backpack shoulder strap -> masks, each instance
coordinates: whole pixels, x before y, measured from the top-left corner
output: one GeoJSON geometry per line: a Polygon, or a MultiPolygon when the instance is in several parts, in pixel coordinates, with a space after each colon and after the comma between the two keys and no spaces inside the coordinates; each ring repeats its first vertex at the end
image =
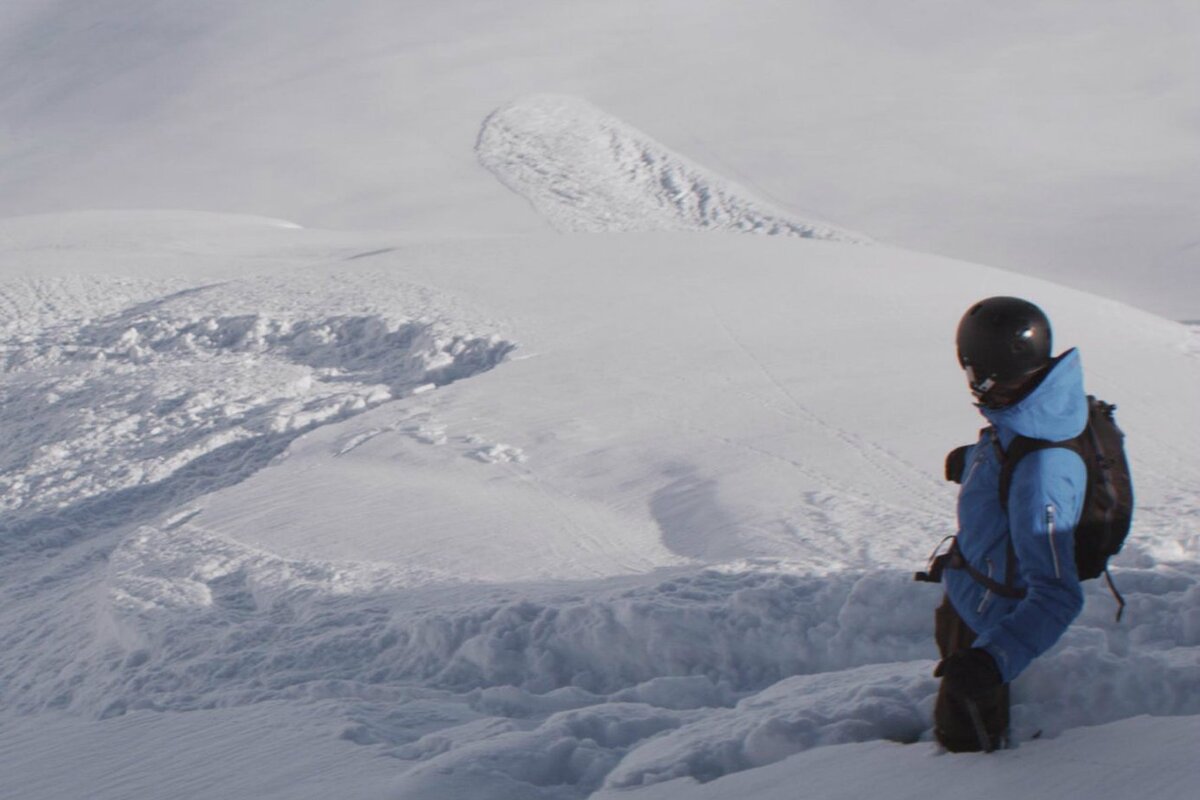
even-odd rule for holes
{"type": "Polygon", "coordinates": [[[1030,454],[1044,449],[1059,448],[1071,450],[1085,459],[1081,437],[1087,434],[1087,429],[1074,439],[1059,441],[1051,441],[1018,436],[1011,442],[1007,450],[1002,449],[997,438],[993,439],[1002,464],[999,482],[999,492],[1001,505],[1007,514],[1009,496],[1014,472],[1021,459],[1030,454]]]}
{"type": "MultiPolygon", "coordinates": [[[[1075,439],[1059,442],[1017,436],[1010,444],[1007,451],[1001,446],[997,432],[992,430],[992,441],[1001,465],[999,484],[999,491],[1001,506],[1006,516],[1008,512],[1008,501],[1014,472],[1021,459],[1030,454],[1041,450],[1053,448],[1064,448],[1079,452],[1079,445],[1075,439]]],[[[1015,580],[1018,567],[1015,546],[1011,534],[1007,537],[1006,550],[1006,584],[1003,591],[999,591],[988,583],[983,584],[1002,596],[1021,598],[1025,595],[1024,590],[1017,590],[1012,585],[1015,580]]],[[[978,581],[978,577],[971,575],[978,581]]]]}

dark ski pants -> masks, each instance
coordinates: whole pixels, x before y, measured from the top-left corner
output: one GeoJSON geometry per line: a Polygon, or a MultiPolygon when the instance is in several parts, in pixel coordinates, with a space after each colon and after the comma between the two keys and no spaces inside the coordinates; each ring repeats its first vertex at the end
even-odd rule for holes
{"type": "MultiPolygon", "coordinates": [[[[935,736],[949,752],[971,752],[985,749],[965,700],[948,692],[943,681],[938,694],[934,712],[935,736]]],[[[961,650],[969,649],[977,635],[967,625],[946,598],[935,611],[935,638],[942,658],[961,650]]],[[[1005,744],[1008,736],[1010,703],[1008,684],[1004,684],[975,702],[992,748],[998,749],[1005,744]]]]}

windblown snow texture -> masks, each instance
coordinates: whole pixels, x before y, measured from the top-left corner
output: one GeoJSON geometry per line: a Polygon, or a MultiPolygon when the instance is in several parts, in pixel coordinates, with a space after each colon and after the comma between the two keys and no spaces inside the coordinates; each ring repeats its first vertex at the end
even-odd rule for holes
{"type": "Polygon", "coordinates": [[[824,223],[795,219],[755,198],[746,190],[716,176],[621,121],[574,97],[534,94],[494,111],[483,124],[476,148],[479,160],[513,191],[525,197],[556,229],[567,231],[723,230],[857,242],[868,241],[867,237],[824,223]]]}
{"type": "Polygon", "coordinates": [[[1143,715],[1200,715],[1200,572],[1196,565],[1194,432],[1160,417],[1185,411],[1197,385],[1191,330],[1080,294],[898,251],[746,236],[573,237],[416,244],[297,230],[270,223],[160,220],[121,215],[144,239],[121,243],[115,216],[92,228],[73,218],[75,247],[49,247],[60,220],[29,224],[5,259],[55,259],[57,275],[0,279],[0,306],[11,310],[0,339],[3,508],[0,512],[0,745],[6,779],[20,797],[69,797],[85,776],[91,798],[144,796],[156,769],[176,796],[204,796],[213,755],[247,774],[221,776],[230,796],[328,797],[331,786],[278,774],[266,792],[244,752],[322,764],[344,796],[576,800],[600,793],[679,799],[703,782],[720,785],[820,751],[837,760],[860,743],[877,759],[895,744],[927,739],[934,692],[931,614],[939,593],[910,574],[948,520],[954,491],[935,477],[948,410],[971,433],[975,420],[951,363],[943,397],[894,369],[900,353],[935,377],[946,326],[918,314],[935,288],[957,310],[984,285],[1018,293],[1036,288],[1082,340],[1106,398],[1156,398],[1122,406],[1143,498],[1134,535],[1114,567],[1130,607],[1119,625],[1103,585],[1089,582],[1084,616],[1014,686],[1014,731],[1035,760],[1051,757],[1028,740],[1143,715]],[[892,398],[912,397],[903,429],[860,387],[884,375],[892,398]],[[837,335],[859,358],[826,363],[825,335],[837,335]],[[862,322],[884,318],[900,335],[881,343],[862,322]],[[918,285],[902,292],[885,279],[900,268],[918,285]],[[830,298],[850,294],[853,311],[829,315],[830,298]]]}

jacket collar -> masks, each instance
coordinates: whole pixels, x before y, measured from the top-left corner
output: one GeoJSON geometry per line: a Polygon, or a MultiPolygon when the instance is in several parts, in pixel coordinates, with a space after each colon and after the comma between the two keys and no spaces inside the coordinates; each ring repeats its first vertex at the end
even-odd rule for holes
{"type": "Polygon", "coordinates": [[[1062,441],[1077,436],[1087,424],[1088,405],[1083,386],[1082,366],[1078,351],[1072,348],[1058,358],[1050,371],[1035,389],[1014,405],[999,409],[981,409],[981,413],[998,431],[1002,445],[1006,447],[1017,436],[1054,441],[1062,441]]]}

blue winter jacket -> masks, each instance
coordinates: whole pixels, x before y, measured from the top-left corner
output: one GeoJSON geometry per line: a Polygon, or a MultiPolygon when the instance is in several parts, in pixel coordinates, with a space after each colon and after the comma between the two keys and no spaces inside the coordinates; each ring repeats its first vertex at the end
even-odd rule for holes
{"type": "Polygon", "coordinates": [[[1017,404],[998,410],[981,410],[991,424],[967,453],[958,503],[958,548],[973,566],[1001,584],[1007,583],[1008,540],[1014,545],[1017,565],[1014,585],[1027,591],[1021,600],[1006,598],[986,589],[962,569],[946,570],[944,580],[949,601],[965,622],[979,635],[974,645],[986,649],[995,659],[1005,681],[1010,681],[1057,641],[1082,608],[1083,598],[1074,560],[1074,530],[1080,516],[1086,487],[1086,467],[1077,453],[1058,447],[1037,451],[1022,457],[1013,474],[1007,509],[1002,509],[999,496],[1000,453],[1017,435],[1054,441],[1073,438],[1085,428],[1088,412],[1079,353],[1072,349],[1060,357],[1039,386],[1017,404]]]}

